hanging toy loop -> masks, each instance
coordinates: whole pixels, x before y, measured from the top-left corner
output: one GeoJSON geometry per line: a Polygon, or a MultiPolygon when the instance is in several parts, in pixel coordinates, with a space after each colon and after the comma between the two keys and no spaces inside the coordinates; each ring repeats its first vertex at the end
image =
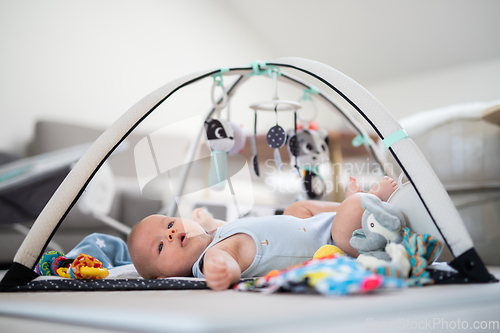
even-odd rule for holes
{"type": "Polygon", "coordinates": [[[299,101],[306,102],[310,102],[312,105],[312,112],[310,115],[305,112],[299,113],[298,115],[298,119],[303,122],[304,126],[304,129],[309,129],[309,123],[316,118],[318,112],[317,109],[316,105],[312,97],[313,94],[318,94],[320,93],[318,89],[314,86],[310,86],[309,89],[304,89],[303,94],[299,100],[299,101]]]}
{"type": "Polygon", "coordinates": [[[211,88],[211,100],[216,113],[219,118],[221,110],[225,108],[227,104],[228,100],[228,96],[227,91],[223,84],[223,80],[221,74],[217,74],[213,76],[214,80],[214,81],[211,88]],[[220,87],[222,91],[222,99],[219,104],[216,102],[215,95],[215,91],[216,87],[220,87]]]}
{"type": "Polygon", "coordinates": [[[304,90],[302,100],[305,101],[311,100],[312,93],[313,94],[318,94],[320,93],[319,89],[311,85],[309,88],[304,90]]]}
{"type": "Polygon", "coordinates": [[[279,72],[279,68],[270,68],[269,71],[269,76],[272,78],[273,82],[273,100],[278,100],[277,91],[277,80],[279,72]]]}
{"type": "Polygon", "coordinates": [[[263,111],[294,111],[301,108],[301,104],[299,102],[287,100],[282,100],[278,99],[278,88],[277,90],[278,82],[278,78],[281,74],[280,68],[275,66],[270,66],[267,70],[267,74],[273,81],[273,94],[271,100],[254,103],[250,105],[251,109],[263,111]]]}

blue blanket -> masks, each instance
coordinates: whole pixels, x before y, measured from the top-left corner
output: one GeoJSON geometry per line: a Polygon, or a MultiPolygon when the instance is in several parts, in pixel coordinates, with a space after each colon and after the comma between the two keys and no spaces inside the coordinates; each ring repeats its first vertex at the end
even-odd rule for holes
{"type": "Polygon", "coordinates": [[[67,259],[68,258],[74,259],[81,253],[87,254],[97,259],[102,262],[104,268],[109,269],[118,266],[132,264],[127,245],[125,241],[115,236],[98,233],[94,233],[84,238],[75,248],[66,254],[67,259]]]}

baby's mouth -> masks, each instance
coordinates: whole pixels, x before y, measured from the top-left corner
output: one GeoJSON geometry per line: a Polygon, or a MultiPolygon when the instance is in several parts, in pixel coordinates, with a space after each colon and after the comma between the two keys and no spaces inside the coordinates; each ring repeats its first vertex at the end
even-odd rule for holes
{"type": "Polygon", "coordinates": [[[178,236],[179,242],[180,240],[181,247],[184,247],[187,243],[188,238],[186,233],[180,233],[178,236]]]}

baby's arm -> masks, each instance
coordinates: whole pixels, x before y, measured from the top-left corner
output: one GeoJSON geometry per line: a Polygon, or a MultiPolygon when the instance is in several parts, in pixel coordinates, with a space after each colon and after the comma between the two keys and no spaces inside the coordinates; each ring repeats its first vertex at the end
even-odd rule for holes
{"type": "Polygon", "coordinates": [[[239,282],[241,275],[240,267],[236,260],[227,252],[225,250],[218,248],[211,248],[206,254],[204,260],[203,272],[208,286],[214,290],[226,290],[233,284],[239,282]]]}

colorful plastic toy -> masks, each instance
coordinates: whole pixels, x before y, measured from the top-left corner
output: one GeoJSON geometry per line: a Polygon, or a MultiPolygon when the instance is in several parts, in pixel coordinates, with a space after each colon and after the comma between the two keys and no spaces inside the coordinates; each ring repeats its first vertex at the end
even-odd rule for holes
{"type": "Polygon", "coordinates": [[[42,256],[36,268],[36,272],[40,275],[49,276],[60,276],[65,278],[84,279],[101,279],[106,277],[110,274],[107,269],[103,267],[101,262],[92,256],[85,254],[78,255],[76,259],[68,259],[61,253],[57,251],[49,251],[42,256]]]}
{"type": "Polygon", "coordinates": [[[101,279],[107,277],[109,274],[108,270],[102,267],[102,263],[98,260],[91,256],[84,254],[79,254],[73,262],[69,271],[71,276],[76,279],[101,279]]]}
{"type": "Polygon", "coordinates": [[[318,249],[315,253],[313,257],[313,259],[318,259],[328,257],[335,255],[345,255],[345,254],[339,247],[332,245],[324,245],[318,249]]]}

